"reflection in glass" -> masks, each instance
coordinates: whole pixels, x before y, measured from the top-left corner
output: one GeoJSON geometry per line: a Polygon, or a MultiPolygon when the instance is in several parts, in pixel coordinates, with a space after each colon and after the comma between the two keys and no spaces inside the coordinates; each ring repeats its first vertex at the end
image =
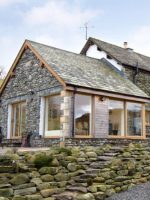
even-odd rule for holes
{"type": "Polygon", "coordinates": [[[146,129],[146,133],[149,137],[150,133],[150,104],[148,103],[146,104],[145,105],[145,123],[146,129]]]}
{"type": "Polygon", "coordinates": [[[127,135],[132,136],[141,136],[142,134],[142,104],[138,103],[135,103],[127,102],[127,135]]]}
{"type": "Polygon", "coordinates": [[[109,100],[109,135],[116,135],[123,136],[124,134],[124,102],[115,100],[109,100]]]}
{"type": "Polygon", "coordinates": [[[48,131],[55,130],[60,130],[60,105],[61,101],[60,99],[60,95],[54,95],[56,96],[52,96],[48,97],[48,131]]]}
{"type": "Polygon", "coordinates": [[[88,136],[90,133],[90,126],[91,110],[91,96],[79,95],[78,93],[75,97],[75,135],[78,136],[82,135],[83,136],[88,136]]]}

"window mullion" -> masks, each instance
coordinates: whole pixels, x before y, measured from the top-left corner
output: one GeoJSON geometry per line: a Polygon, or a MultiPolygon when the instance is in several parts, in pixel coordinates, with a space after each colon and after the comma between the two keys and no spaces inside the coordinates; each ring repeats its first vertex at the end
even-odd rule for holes
{"type": "Polygon", "coordinates": [[[124,137],[128,136],[127,135],[127,103],[128,102],[124,101],[124,137]]]}

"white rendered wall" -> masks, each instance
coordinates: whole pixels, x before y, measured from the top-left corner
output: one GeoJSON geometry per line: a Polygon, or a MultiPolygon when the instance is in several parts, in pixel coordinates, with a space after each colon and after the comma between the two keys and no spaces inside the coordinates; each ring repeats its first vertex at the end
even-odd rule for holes
{"type": "Polygon", "coordinates": [[[107,54],[103,51],[99,51],[97,50],[97,46],[95,45],[91,45],[93,46],[90,46],[86,53],[87,56],[99,59],[104,58],[108,61],[115,67],[119,70],[121,71],[122,69],[122,65],[119,65],[116,60],[107,58],[107,54]]]}

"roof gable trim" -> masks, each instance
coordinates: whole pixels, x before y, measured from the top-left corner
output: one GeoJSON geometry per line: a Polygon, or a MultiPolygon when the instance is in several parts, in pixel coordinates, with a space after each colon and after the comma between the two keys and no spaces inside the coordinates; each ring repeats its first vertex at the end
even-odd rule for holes
{"type": "Polygon", "coordinates": [[[59,77],[59,76],[50,66],[42,57],[32,46],[28,40],[25,40],[25,41],[22,46],[18,54],[9,71],[0,88],[0,93],[2,93],[4,89],[5,88],[7,83],[18,63],[24,51],[28,48],[32,51],[40,62],[40,66],[42,67],[46,67],[51,74],[65,87],[66,87],[66,85],[63,79],[59,77]]]}

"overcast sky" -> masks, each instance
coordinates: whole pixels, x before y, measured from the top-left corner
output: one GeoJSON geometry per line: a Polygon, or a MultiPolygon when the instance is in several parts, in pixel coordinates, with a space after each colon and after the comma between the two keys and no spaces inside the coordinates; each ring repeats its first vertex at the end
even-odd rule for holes
{"type": "Polygon", "coordinates": [[[150,0],[0,0],[0,65],[4,66],[8,71],[20,48],[25,39],[28,39],[43,43],[60,48],[76,52],[80,52],[85,42],[85,30],[79,28],[83,26],[85,22],[89,22],[90,27],[88,32],[89,36],[95,37],[105,41],[113,43],[122,46],[124,41],[128,42],[130,47],[134,48],[134,50],[150,56],[150,0]]]}

